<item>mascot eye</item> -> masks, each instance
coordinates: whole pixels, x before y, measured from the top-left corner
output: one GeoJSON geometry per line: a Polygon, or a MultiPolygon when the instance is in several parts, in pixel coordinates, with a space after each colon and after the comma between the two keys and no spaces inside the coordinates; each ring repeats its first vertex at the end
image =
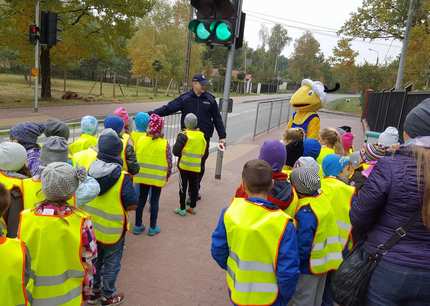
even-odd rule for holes
{"type": "Polygon", "coordinates": [[[313,95],[313,91],[311,89],[308,93],[308,96],[312,96],[313,95]]]}

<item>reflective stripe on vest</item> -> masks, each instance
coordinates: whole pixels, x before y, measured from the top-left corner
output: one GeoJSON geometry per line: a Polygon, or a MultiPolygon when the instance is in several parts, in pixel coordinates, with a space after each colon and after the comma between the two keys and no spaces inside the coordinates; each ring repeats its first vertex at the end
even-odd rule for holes
{"type": "Polygon", "coordinates": [[[152,137],[147,136],[140,138],[136,147],[135,146],[137,160],[140,166],[140,172],[134,176],[134,183],[143,184],[160,187],[164,187],[167,182],[168,166],[167,153],[167,148],[168,144],[166,139],[162,138],[152,139],[152,137]]]}
{"type": "Polygon", "coordinates": [[[200,131],[191,130],[187,130],[184,132],[187,137],[187,141],[182,151],[181,157],[179,163],[179,168],[183,170],[199,173],[201,172],[201,165],[202,159],[205,153],[207,143],[203,133],[200,131]]]}
{"type": "Polygon", "coordinates": [[[96,147],[97,145],[97,137],[92,135],[86,134],[81,134],[73,143],[69,145],[69,151],[72,156],[77,153],[88,149],[92,147],[96,147]]]}
{"type": "Polygon", "coordinates": [[[29,292],[29,300],[32,306],[51,306],[65,304],[69,306],[79,306],[83,303],[82,294],[82,285],[84,278],[85,269],[81,261],[82,238],[81,238],[83,222],[89,217],[82,210],[75,209],[73,213],[65,217],[36,215],[34,210],[26,210],[21,213],[21,218],[19,236],[27,245],[31,258],[31,270],[32,270],[27,288],[29,292]],[[49,239],[46,239],[48,234],[49,239]]]}
{"type": "Polygon", "coordinates": [[[128,168],[126,156],[126,149],[129,142],[130,136],[129,134],[125,133],[124,132],[121,136],[121,140],[123,144],[123,148],[121,153],[121,157],[123,162],[123,170],[127,172],[128,170],[128,168]]]}
{"type": "Polygon", "coordinates": [[[353,195],[355,194],[355,188],[344,183],[336,178],[332,177],[326,177],[321,181],[321,185],[323,192],[330,197],[331,206],[334,212],[339,232],[339,239],[344,249],[346,247],[351,237],[351,232],[352,228],[349,215],[352,202],[353,195]]]}
{"type": "Polygon", "coordinates": [[[126,173],[122,172],[120,177],[117,182],[113,185],[109,191],[102,195],[97,197],[90,202],[82,206],[81,209],[85,211],[91,216],[97,241],[106,244],[114,244],[120,240],[122,236],[126,222],[126,215],[122,205],[121,194],[121,190],[126,173]]]}
{"type": "Polygon", "coordinates": [[[76,167],[83,167],[88,171],[91,165],[96,161],[97,157],[97,153],[94,149],[90,148],[85,150],[84,150],[77,153],[73,155],[72,160],[73,166],[76,167]]]}
{"type": "MultiPolygon", "coordinates": [[[[28,178],[23,180],[23,195],[24,209],[30,209],[36,207],[37,205],[45,200],[45,196],[42,190],[42,184],[40,180],[36,180],[32,178],[28,178]]],[[[75,195],[66,202],[71,206],[76,207],[76,199],[75,195]]]]}
{"type": "Polygon", "coordinates": [[[317,219],[317,225],[310,258],[310,271],[314,274],[323,274],[338,268],[342,261],[342,246],[339,237],[339,232],[334,212],[330,200],[332,199],[323,192],[319,195],[314,197],[306,197],[299,200],[298,210],[305,206],[309,206],[317,219]]]}
{"type": "Polygon", "coordinates": [[[283,235],[286,227],[290,219],[289,216],[279,209],[271,210],[264,207],[258,204],[250,202],[244,199],[236,198],[224,214],[224,220],[230,252],[227,262],[227,270],[226,277],[232,300],[236,305],[271,305],[277,299],[278,293],[278,288],[275,270],[275,266],[278,253],[279,242],[283,235]]]}
{"type": "Polygon", "coordinates": [[[0,280],[1,287],[0,296],[1,305],[8,305],[15,306],[28,305],[26,295],[26,291],[24,286],[25,282],[23,278],[25,274],[25,246],[20,240],[0,237],[0,254],[2,269],[1,267],[0,280]]]}

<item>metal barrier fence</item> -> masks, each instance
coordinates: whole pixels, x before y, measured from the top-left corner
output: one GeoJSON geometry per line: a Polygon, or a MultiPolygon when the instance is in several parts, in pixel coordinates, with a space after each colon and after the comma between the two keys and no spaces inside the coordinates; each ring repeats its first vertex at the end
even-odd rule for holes
{"type": "Polygon", "coordinates": [[[430,97],[430,92],[418,91],[410,91],[410,87],[404,90],[391,90],[379,92],[367,91],[365,103],[362,118],[366,119],[368,125],[371,131],[382,132],[389,126],[396,127],[399,131],[399,135],[403,136],[403,124],[408,113],[425,99],[430,97]]]}
{"type": "Polygon", "coordinates": [[[268,132],[272,129],[280,126],[285,123],[289,120],[291,114],[291,110],[289,102],[290,98],[283,99],[279,99],[259,102],[257,106],[254,128],[253,137],[255,138],[256,136],[265,132],[268,132]]]}
{"type": "MultiPolygon", "coordinates": [[[[177,134],[181,131],[181,113],[177,113],[172,115],[164,117],[165,122],[164,125],[164,133],[165,137],[168,141],[171,148],[175,142],[177,134]]],[[[69,143],[71,143],[77,139],[81,133],[80,122],[66,122],[69,127],[70,131],[69,143]]],[[[10,129],[0,130],[0,142],[5,141],[9,139],[10,129]]],[[[98,119],[98,123],[97,136],[104,128],[102,119],[98,119]]],[[[172,172],[177,172],[177,166],[176,168],[178,158],[172,155],[173,159],[173,165],[172,172]]],[[[45,140],[47,138],[43,135],[39,137],[38,142],[42,144],[45,140]]],[[[134,117],[135,113],[130,116],[134,117]]]]}

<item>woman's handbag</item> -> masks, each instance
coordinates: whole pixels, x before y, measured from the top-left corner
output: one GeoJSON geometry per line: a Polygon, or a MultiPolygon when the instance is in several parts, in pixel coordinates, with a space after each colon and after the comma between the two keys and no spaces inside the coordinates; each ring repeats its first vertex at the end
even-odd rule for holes
{"type": "Polygon", "coordinates": [[[369,254],[364,248],[364,241],[357,244],[349,255],[345,259],[338,269],[332,276],[331,287],[334,299],[340,306],[362,306],[366,304],[366,299],[368,287],[372,274],[381,258],[396,244],[404,237],[406,236],[407,232],[414,223],[419,213],[412,215],[404,226],[397,228],[387,242],[378,246],[375,254],[369,254]]]}

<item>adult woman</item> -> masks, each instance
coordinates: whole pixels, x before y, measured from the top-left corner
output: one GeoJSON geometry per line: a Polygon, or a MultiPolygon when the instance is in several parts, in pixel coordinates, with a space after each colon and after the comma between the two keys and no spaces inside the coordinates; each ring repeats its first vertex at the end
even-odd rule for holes
{"type": "Polygon", "coordinates": [[[356,231],[367,234],[364,246],[369,253],[373,253],[379,244],[386,243],[397,228],[405,225],[412,216],[416,218],[406,235],[390,250],[383,256],[373,274],[369,285],[367,297],[367,306],[419,306],[430,305],[430,137],[423,136],[430,136],[430,99],[426,99],[409,113],[404,123],[404,138],[406,142],[394,155],[380,159],[363,187],[353,202],[350,214],[352,224],[356,231]]]}

